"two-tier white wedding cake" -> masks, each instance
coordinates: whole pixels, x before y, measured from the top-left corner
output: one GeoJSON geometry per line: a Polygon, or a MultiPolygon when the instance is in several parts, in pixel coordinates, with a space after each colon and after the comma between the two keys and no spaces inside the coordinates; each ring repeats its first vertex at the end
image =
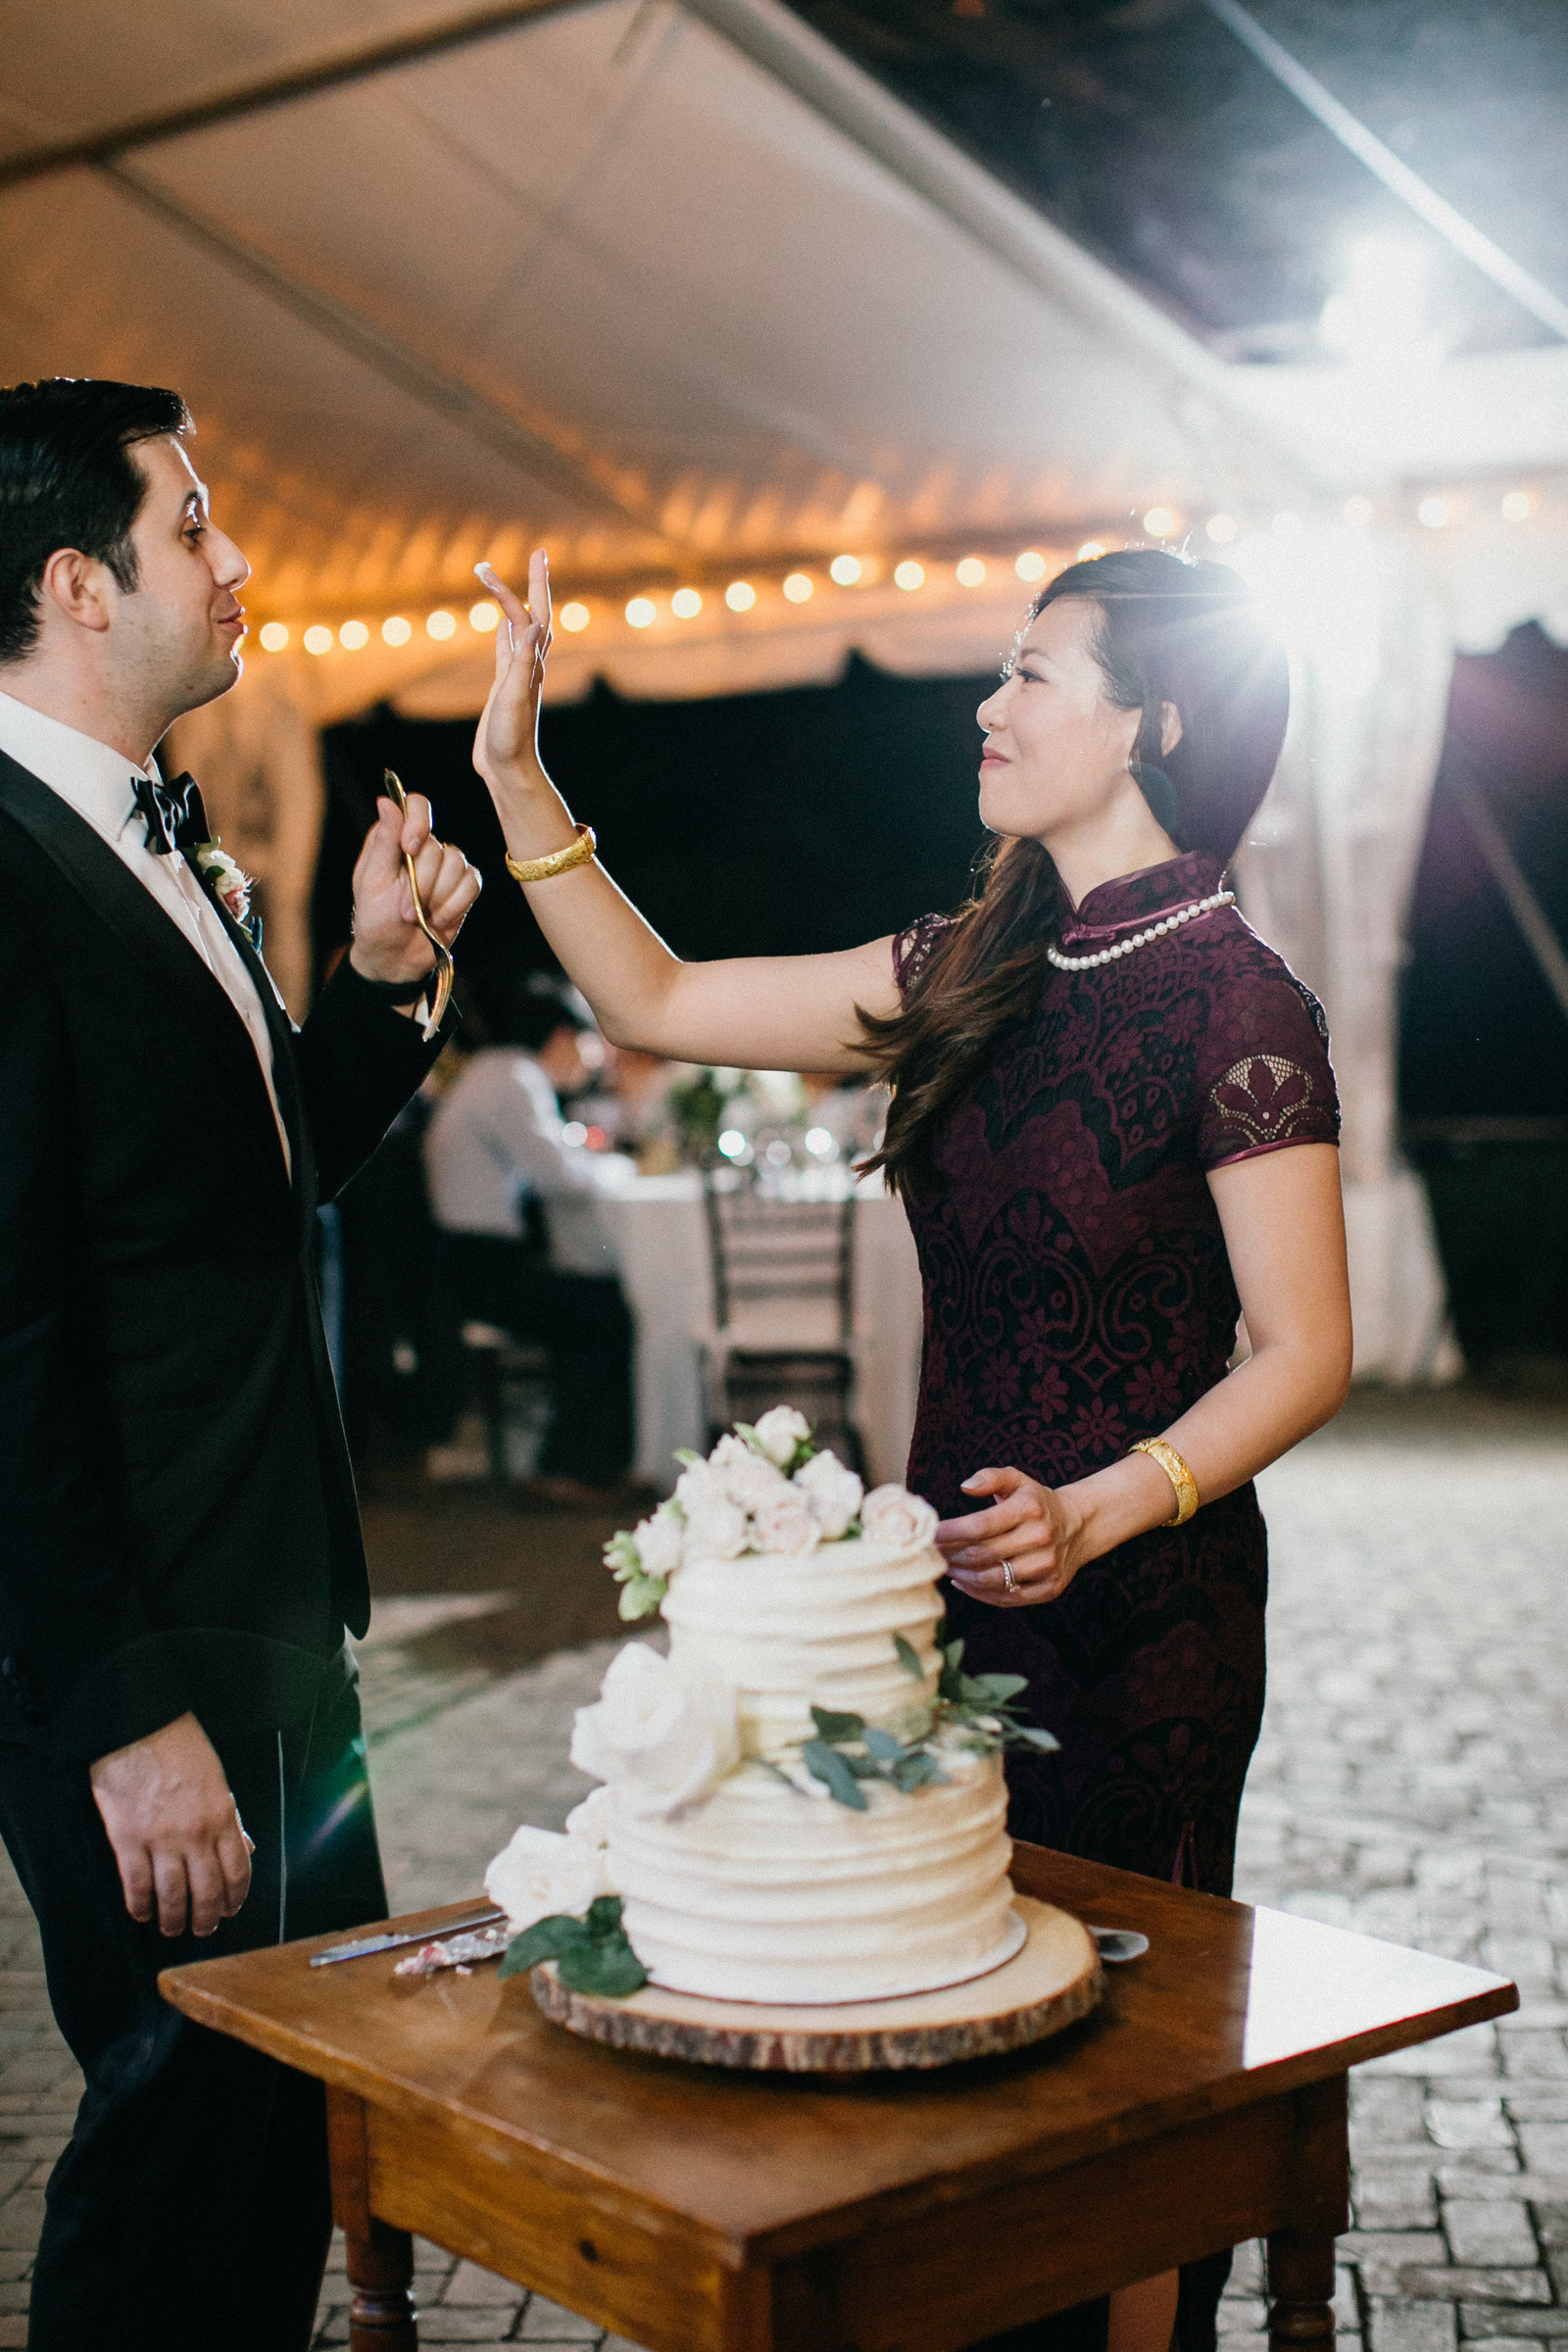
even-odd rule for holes
{"type": "Polygon", "coordinates": [[[1010,1957],[1025,1937],[1009,1894],[1003,1740],[1052,1741],[1012,1721],[1013,1678],[965,1678],[957,1652],[938,1649],[941,1563],[931,1507],[893,1485],[871,1492],[830,1453],[815,1451],[803,1416],[781,1407],[689,1463],[669,1503],[608,1549],[628,1618],[660,1611],[670,1628],[667,1657],[650,1642],[630,1642],[612,1662],[598,1702],[577,1713],[571,1759],[603,1784],[569,1820],[564,1838],[525,1828],[491,1867],[485,1886],[517,1931],[586,1915],[598,1896],[620,1898],[619,1930],[654,1984],[718,1998],[769,2004],[832,2004],[925,1991],[981,1975],[1010,1957]]]}

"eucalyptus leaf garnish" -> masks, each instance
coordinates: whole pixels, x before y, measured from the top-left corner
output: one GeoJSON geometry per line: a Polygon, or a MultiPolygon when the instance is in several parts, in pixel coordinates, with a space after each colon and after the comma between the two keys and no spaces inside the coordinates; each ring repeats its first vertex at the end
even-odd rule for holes
{"type": "Polygon", "coordinates": [[[520,1974],[545,1960],[556,1960],[562,1982],[571,1989],[612,1997],[626,1997],[648,1982],[648,1975],[631,1946],[621,1924],[622,1905],[619,1896],[598,1896],[584,1916],[555,1915],[542,1919],[511,1940],[497,1973],[503,1978],[520,1974]]]}
{"type": "MultiPolygon", "coordinates": [[[[936,1702],[904,1717],[905,1737],[885,1726],[867,1725],[858,1714],[810,1707],[816,1737],[802,1747],[802,1761],[835,1800],[857,1811],[867,1809],[861,1782],[880,1779],[904,1793],[950,1781],[941,1764],[936,1741],[946,1733],[968,1752],[984,1755],[1009,1748],[1050,1753],[1060,1744],[1050,1732],[1018,1720],[1014,1702],[1027,1686],[1024,1676],[1004,1673],[965,1674],[962,1669],[963,1641],[943,1645],[936,1702]]],[[[925,1670],[914,1647],[900,1634],[892,1637],[899,1666],[924,1685],[925,1670]]]]}

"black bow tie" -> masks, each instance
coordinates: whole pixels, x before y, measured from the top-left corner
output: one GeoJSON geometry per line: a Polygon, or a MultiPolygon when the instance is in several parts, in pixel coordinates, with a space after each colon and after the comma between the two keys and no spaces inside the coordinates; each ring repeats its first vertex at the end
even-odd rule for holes
{"type": "Polygon", "coordinates": [[[157,856],[193,848],[211,838],[200,791],[193,777],[187,772],[165,782],[138,775],[132,778],[135,806],[146,824],[146,847],[157,856]]]}

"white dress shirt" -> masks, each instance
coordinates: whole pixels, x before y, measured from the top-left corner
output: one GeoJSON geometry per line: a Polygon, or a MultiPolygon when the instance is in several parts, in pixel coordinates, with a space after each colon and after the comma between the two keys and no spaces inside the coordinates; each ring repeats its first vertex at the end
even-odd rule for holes
{"type": "Polygon", "coordinates": [[[550,1264],[555,1270],[605,1275],[617,1270],[598,1211],[599,1179],[591,1152],[563,1142],[559,1102],[548,1076],[536,1059],[514,1048],[488,1048],[474,1054],[441,1099],[425,1136],[425,1161],[434,1216],[444,1230],[519,1238],[524,1230],[523,1201],[530,1194],[545,1203],[550,1264]]]}
{"type": "Polygon", "coordinates": [[[195,949],[226,994],[250,1035],[269,1093],[286,1165],[290,1165],[289,1146],[274,1085],[271,1042],[263,1005],[245,963],[202,885],[178,851],[160,856],[147,849],[145,821],[135,806],[134,779],[158,776],[155,763],[143,770],[112,748],[0,691],[0,748],[73,808],[105,841],[195,949]]]}

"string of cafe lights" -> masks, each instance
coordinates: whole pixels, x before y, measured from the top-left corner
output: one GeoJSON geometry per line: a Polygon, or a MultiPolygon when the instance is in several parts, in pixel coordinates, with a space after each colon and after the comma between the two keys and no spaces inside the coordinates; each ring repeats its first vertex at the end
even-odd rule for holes
{"type": "MultiPolygon", "coordinates": [[[[839,554],[824,566],[827,582],[842,591],[874,585],[887,576],[899,591],[911,595],[951,580],[963,590],[978,590],[1006,566],[1006,559],[971,554],[951,564],[907,555],[885,569],[883,558],[839,554]]],[[[1154,505],[1142,515],[1143,541],[1194,545],[1202,537],[1219,550],[1241,538],[1245,525],[1226,512],[1211,513],[1200,526],[1193,526],[1173,508],[1154,505]]],[[[667,596],[667,614],[678,623],[698,618],[713,596],[738,616],[757,611],[761,593],[756,580],[738,576],[721,591],[680,586],[667,596]]],[[[378,625],[382,644],[395,650],[411,644],[419,629],[435,644],[449,643],[464,625],[455,612],[438,606],[417,624],[403,613],[388,614],[378,625]]],[[[1026,586],[1035,586],[1066,561],[1087,561],[1104,554],[1114,545],[1139,544],[1109,537],[1085,540],[1071,558],[1028,548],[1012,558],[1011,571],[1026,586]]],[[[334,650],[356,653],[371,644],[371,624],[353,617],[335,627],[319,620],[299,631],[298,642],[306,653],[318,658],[334,650]]],[[[557,608],[557,624],[570,638],[616,614],[612,599],[596,607],[574,596],[557,608]]],[[[1463,499],[1435,493],[1420,498],[1413,516],[1425,528],[1439,531],[1463,518],[1469,507],[1463,499]]],[[[619,606],[619,618],[636,631],[652,627],[662,615],[656,596],[639,591],[619,606]]],[[[777,584],[784,601],[797,608],[811,602],[822,584],[810,570],[794,569],[777,584]]],[[[1525,523],[1541,503],[1531,492],[1514,488],[1500,497],[1495,512],[1505,523],[1525,523]]],[[[497,604],[484,598],[467,609],[467,628],[478,637],[492,635],[502,617],[497,604]]],[[[258,641],[269,654],[288,651],[297,641],[291,624],[272,618],[262,625],[258,641]]],[[[1357,529],[1371,524],[1377,512],[1372,499],[1359,495],[1347,498],[1341,511],[1344,522],[1357,529]]],[[[1302,527],[1303,517],[1284,510],[1271,518],[1272,533],[1286,537],[1302,527]]]]}

